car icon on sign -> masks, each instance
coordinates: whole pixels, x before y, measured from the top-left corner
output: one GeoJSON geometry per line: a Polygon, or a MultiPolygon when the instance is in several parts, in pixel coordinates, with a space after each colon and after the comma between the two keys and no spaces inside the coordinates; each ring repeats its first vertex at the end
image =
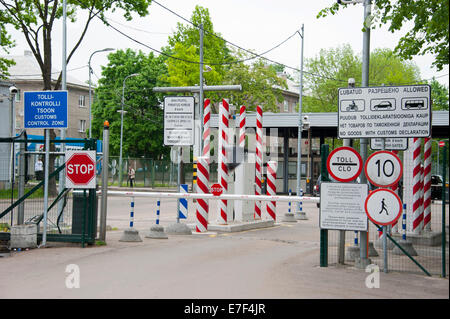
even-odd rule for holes
{"type": "Polygon", "coordinates": [[[383,101],[381,102],[373,107],[375,110],[382,109],[388,109],[392,108],[392,103],[389,101],[383,101]]]}

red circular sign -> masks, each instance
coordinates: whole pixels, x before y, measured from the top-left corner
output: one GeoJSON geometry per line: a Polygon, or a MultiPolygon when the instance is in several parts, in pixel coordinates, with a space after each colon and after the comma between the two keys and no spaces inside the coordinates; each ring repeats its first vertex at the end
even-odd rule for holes
{"type": "Polygon", "coordinates": [[[439,141],[439,147],[444,147],[445,145],[445,141],[439,141]]]}
{"type": "Polygon", "coordinates": [[[67,160],[66,165],[66,177],[71,180],[73,184],[80,185],[87,185],[95,176],[95,164],[89,155],[81,153],[82,154],[74,154],[67,160]]]}
{"type": "Polygon", "coordinates": [[[402,202],[400,198],[396,193],[389,189],[380,188],[373,191],[367,196],[365,203],[365,210],[368,218],[376,224],[383,226],[391,225],[395,223],[399,218],[402,212],[402,202]]]}
{"type": "Polygon", "coordinates": [[[381,187],[389,187],[394,185],[398,183],[401,178],[403,170],[403,166],[401,161],[397,155],[389,151],[382,150],[374,153],[366,160],[364,168],[365,174],[370,183],[376,186],[381,187]]]}
{"type": "Polygon", "coordinates": [[[216,183],[212,185],[210,189],[211,189],[211,193],[215,196],[219,196],[221,195],[223,191],[223,187],[220,184],[216,183]]]}
{"type": "Polygon", "coordinates": [[[349,182],[355,180],[360,174],[362,170],[362,159],[359,153],[354,149],[350,147],[344,146],[336,149],[330,153],[327,159],[327,169],[330,175],[336,180],[342,182],[349,182]]]}

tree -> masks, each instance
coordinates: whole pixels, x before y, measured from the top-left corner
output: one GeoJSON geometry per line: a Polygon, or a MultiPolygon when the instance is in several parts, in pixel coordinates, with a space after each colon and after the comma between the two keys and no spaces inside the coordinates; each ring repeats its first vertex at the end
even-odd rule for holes
{"type": "MultiPolygon", "coordinates": [[[[52,50],[53,44],[52,39],[55,23],[63,17],[63,8],[62,1],[58,0],[43,0],[39,1],[35,0],[0,0],[1,16],[1,22],[5,25],[11,25],[16,29],[22,32],[29,47],[39,65],[42,74],[43,86],[43,90],[60,89],[61,85],[62,72],[59,76],[53,88],[51,76],[52,68],[52,50]]],[[[124,11],[125,19],[132,20],[132,13],[136,13],[143,17],[148,13],[147,9],[150,4],[151,0],[67,0],[67,19],[72,22],[76,22],[77,13],[81,11],[88,13],[86,19],[82,25],[82,30],[74,47],[70,49],[66,59],[67,65],[80,45],[93,19],[99,18],[106,24],[104,17],[105,12],[120,9],[124,11]]],[[[56,185],[53,179],[49,183],[50,194],[56,195],[56,185]]],[[[53,156],[52,155],[49,165],[49,170],[53,172],[54,166],[53,156]]],[[[54,130],[47,130],[50,135],[50,139],[54,139],[56,135],[54,130]]],[[[49,151],[54,151],[54,146],[52,143],[49,151]]]]}
{"type": "MultiPolygon", "coordinates": [[[[373,0],[374,5],[373,12],[370,22],[370,28],[383,25],[388,25],[388,30],[393,33],[404,28],[408,30],[406,34],[400,38],[394,52],[404,59],[411,59],[417,55],[423,55],[429,53],[435,55],[435,60],[433,64],[439,71],[443,69],[443,66],[449,64],[449,0],[400,0],[396,1],[386,0],[373,0]],[[410,21],[413,21],[412,26],[408,26],[410,21]]],[[[334,2],[333,5],[320,11],[317,16],[318,18],[327,16],[329,14],[335,14],[342,7],[347,7],[334,2]]]]}
{"type": "Polygon", "coordinates": [[[261,58],[248,63],[244,61],[252,61],[251,54],[231,50],[227,45],[226,41],[221,38],[219,34],[214,32],[213,24],[210,18],[209,10],[197,5],[191,17],[192,24],[186,25],[179,23],[176,31],[173,36],[169,37],[168,46],[162,51],[174,57],[166,60],[168,72],[164,79],[173,86],[190,86],[199,84],[199,65],[196,61],[200,61],[199,52],[199,30],[198,26],[203,25],[204,33],[204,63],[210,67],[211,71],[203,73],[206,85],[242,84],[242,92],[205,92],[205,96],[213,101],[212,111],[217,112],[217,101],[227,97],[233,105],[247,105],[250,110],[254,110],[257,104],[263,105],[265,111],[278,111],[276,103],[282,101],[280,88],[286,88],[286,81],[277,77],[277,68],[264,62],[261,58]]]}
{"type": "MultiPolygon", "coordinates": [[[[5,28],[3,26],[7,24],[7,22],[11,20],[6,16],[4,11],[0,9],[0,47],[4,52],[9,53],[10,48],[14,47],[15,43],[7,33],[5,28]]],[[[0,57],[0,80],[5,79],[7,75],[9,75],[8,71],[9,67],[15,64],[15,61],[0,57]]]]}
{"type": "Polygon", "coordinates": [[[439,82],[434,78],[429,82],[429,83],[431,87],[431,91],[432,105],[433,110],[449,110],[449,88],[439,82]]]}
{"type": "Polygon", "coordinates": [[[272,65],[268,64],[262,59],[257,59],[250,63],[241,62],[249,57],[241,51],[238,55],[240,62],[231,64],[229,69],[224,78],[224,83],[231,84],[242,84],[242,91],[223,92],[218,94],[218,98],[229,98],[231,103],[238,106],[242,105],[246,105],[248,110],[252,111],[256,111],[256,105],[261,105],[264,112],[279,112],[278,103],[283,102],[282,90],[287,88],[286,80],[277,76],[277,69],[272,65]]]}
{"type": "MultiPolygon", "coordinates": [[[[317,57],[306,60],[305,67],[306,89],[305,106],[304,108],[306,112],[336,112],[338,100],[338,88],[347,87],[348,78],[354,78],[357,86],[361,85],[360,81],[362,69],[362,58],[356,55],[348,44],[343,46],[326,50],[322,49],[317,57]]],[[[420,75],[418,67],[412,62],[403,60],[389,49],[376,49],[371,52],[369,71],[369,86],[396,85],[403,85],[416,83],[420,81],[420,75]]]]}
{"type": "Polygon", "coordinates": [[[123,144],[122,148],[124,156],[153,158],[158,159],[169,153],[169,148],[163,146],[163,111],[160,107],[162,100],[162,95],[153,93],[152,88],[156,86],[164,86],[168,84],[160,81],[160,76],[166,74],[166,69],[163,56],[155,57],[153,53],[146,55],[140,51],[136,52],[129,49],[125,51],[120,50],[108,55],[109,63],[102,71],[102,77],[96,90],[96,100],[92,107],[93,113],[93,128],[92,137],[101,138],[104,120],[108,120],[110,124],[110,153],[118,156],[120,148],[120,133],[121,117],[119,111],[121,107],[123,84],[125,77],[138,72],[139,76],[130,77],[125,81],[124,100],[124,111],[123,132],[123,144]]]}

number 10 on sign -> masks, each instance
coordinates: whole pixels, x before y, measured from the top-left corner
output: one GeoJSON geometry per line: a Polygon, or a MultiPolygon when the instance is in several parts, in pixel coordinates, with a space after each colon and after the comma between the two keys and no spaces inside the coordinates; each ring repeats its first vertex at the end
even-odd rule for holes
{"type": "Polygon", "coordinates": [[[367,160],[364,168],[367,179],[374,185],[380,187],[387,187],[395,185],[400,179],[402,175],[403,167],[401,162],[397,155],[391,152],[387,151],[379,151],[372,154],[367,160]]]}

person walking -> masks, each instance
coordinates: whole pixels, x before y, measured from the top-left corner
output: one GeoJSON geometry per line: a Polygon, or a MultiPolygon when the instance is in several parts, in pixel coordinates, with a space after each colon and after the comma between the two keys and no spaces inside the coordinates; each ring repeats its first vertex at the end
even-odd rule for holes
{"type": "Polygon", "coordinates": [[[130,183],[130,187],[134,187],[135,175],[135,171],[130,165],[128,173],[128,179],[130,183]]]}
{"type": "Polygon", "coordinates": [[[43,163],[39,156],[35,164],[35,172],[36,180],[41,181],[39,180],[43,180],[43,163]]]}

